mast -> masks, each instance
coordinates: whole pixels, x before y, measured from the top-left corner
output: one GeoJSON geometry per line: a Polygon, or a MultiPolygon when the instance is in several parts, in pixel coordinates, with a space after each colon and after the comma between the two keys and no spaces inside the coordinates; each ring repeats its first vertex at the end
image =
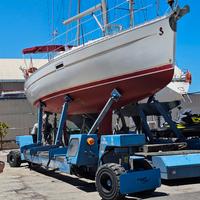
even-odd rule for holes
{"type": "Polygon", "coordinates": [[[156,12],[157,16],[160,16],[160,0],[156,0],[156,12]]]}
{"type": "Polygon", "coordinates": [[[134,26],[134,13],[133,8],[134,0],[129,0],[129,5],[130,19],[130,28],[134,26]]]}
{"type": "Polygon", "coordinates": [[[106,0],[101,0],[102,11],[103,17],[103,21],[104,27],[103,25],[104,29],[104,33],[106,28],[106,27],[108,23],[107,7],[107,5],[106,0]]]}
{"type": "Polygon", "coordinates": [[[108,23],[107,6],[106,0],[101,0],[101,3],[98,4],[82,12],[80,12],[80,10],[81,0],[78,0],[77,2],[77,6],[78,14],[68,19],[63,21],[63,24],[67,25],[68,24],[74,21],[77,21],[77,45],[80,45],[80,19],[90,14],[92,14],[97,23],[103,32],[105,33],[105,30],[108,23]],[[102,26],[97,18],[94,14],[95,10],[96,12],[97,10],[101,10],[102,11],[103,19],[103,26],[102,26]]]}
{"type": "MultiPolygon", "coordinates": [[[[80,17],[77,21],[77,46],[81,45],[80,44],[80,17]]],[[[80,13],[80,8],[81,0],[78,0],[77,5],[77,9],[79,15],[80,13]]]]}

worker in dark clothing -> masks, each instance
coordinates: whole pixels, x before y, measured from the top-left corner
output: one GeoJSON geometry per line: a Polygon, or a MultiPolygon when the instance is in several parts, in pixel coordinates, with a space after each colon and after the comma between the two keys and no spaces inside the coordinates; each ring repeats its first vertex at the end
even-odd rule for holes
{"type": "Polygon", "coordinates": [[[44,142],[46,144],[52,144],[52,138],[51,134],[52,130],[52,126],[49,122],[49,115],[47,114],[46,113],[43,117],[43,128],[44,142]]]}
{"type": "Polygon", "coordinates": [[[57,131],[58,130],[57,125],[57,113],[54,114],[53,127],[53,143],[55,143],[57,131]]]}
{"type": "Polygon", "coordinates": [[[63,128],[63,134],[64,142],[64,146],[68,146],[69,136],[67,129],[67,122],[65,122],[63,128]]]}

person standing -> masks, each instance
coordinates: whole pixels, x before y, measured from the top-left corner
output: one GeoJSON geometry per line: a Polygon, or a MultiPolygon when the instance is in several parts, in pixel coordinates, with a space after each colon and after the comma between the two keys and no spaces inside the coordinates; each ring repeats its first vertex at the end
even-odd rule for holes
{"type": "Polygon", "coordinates": [[[31,134],[33,138],[33,143],[37,143],[37,133],[38,127],[38,123],[35,123],[31,131],[31,134]]]}
{"type": "Polygon", "coordinates": [[[51,134],[52,130],[52,126],[50,122],[49,124],[49,115],[47,114],[46,113],[43,117],[43,129],[44,143],[47,144],[51,144],[52,142],[52,138],[51,134]]]}

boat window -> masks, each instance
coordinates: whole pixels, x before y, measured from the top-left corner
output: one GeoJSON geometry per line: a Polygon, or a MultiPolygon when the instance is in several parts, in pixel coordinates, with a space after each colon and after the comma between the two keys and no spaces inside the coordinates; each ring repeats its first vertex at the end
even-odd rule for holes
{"type": "Polygon", "coordinates": [[[56,66],[56,69],[60,69],[60,68],[64,67],[63,63],[59,64],[56,66]]]}

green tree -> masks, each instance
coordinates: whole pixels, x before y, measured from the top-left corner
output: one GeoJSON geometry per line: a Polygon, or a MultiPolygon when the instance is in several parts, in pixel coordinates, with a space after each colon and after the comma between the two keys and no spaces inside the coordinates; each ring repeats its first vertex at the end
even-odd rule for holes
{"type": "Polygon", "coordinates": [[[0,138],[1,150],[3,147],[3,137],[5,137],[8,133],[8,128],[9,128],[7,124],[3,122],[0,122],[0,138]]]}

